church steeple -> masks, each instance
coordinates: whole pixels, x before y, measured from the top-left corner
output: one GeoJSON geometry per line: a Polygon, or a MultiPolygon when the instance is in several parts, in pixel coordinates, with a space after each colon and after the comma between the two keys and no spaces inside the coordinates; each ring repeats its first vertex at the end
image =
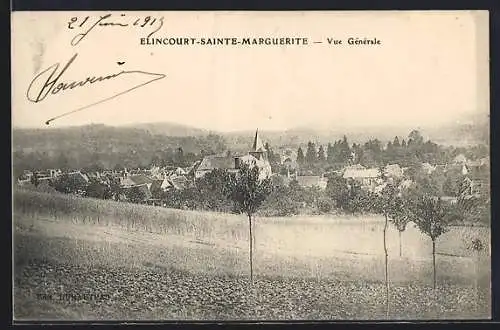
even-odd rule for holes
{"type": "Polygon", "coordinates": [[[261,140],[258,134],[258,128],[256,131],[254,140],[252,150],[254,152],[264,152],[265,150],[264,145],[263,145],[261,140]]]}
{"type": "Polygon", "coordinates": [[[259,136],[258,129],[258,127],[255,134],[252,150],[249,153],[258,159],[267,159],[267,152],[259,136]]]}

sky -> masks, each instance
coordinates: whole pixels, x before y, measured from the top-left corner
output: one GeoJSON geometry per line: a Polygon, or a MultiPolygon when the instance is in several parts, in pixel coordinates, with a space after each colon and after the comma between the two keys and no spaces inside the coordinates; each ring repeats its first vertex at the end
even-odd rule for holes
{"type": "MultiPolygon", "coordinates": [[[[95,123],[118,125],[151,122],[169,122],[222,131],[246,130],[254,128],[280,130],[303,126],[322,128],[349,126],[441,125],[473,113],[489,113],[488,48],[488,12],[392,12],[175,12],[149,12],[152,17],[165,19],[155,37],[308,37],[308,46],[184,46],[140,45],[140,40],[155,27],[99,27],[93,30],[77,45],[71,46],[72,37],[83,31],[76,27],[89,14],[86,24],[96,19],[96,13],[54,12],[15,12],[12,16],[12,123],[14,127],[59,127],[95,123]],[[86,77],[103,76],[123,70],[136,70],[165,75],[165,77],[108,101],[53,121],[47,126],[45,120],[96,102],[147,81],[150,76],[136,73],[47,96],[43,101],[35,103],[26,99],[30,83],[34,81],[29,95],[34,98],[47,80],[49,71],[34,79],[39,74],[56,63],[60,63],[59,72],[74,54],[78,55],[58,81],[84,81],[86,77]],[[349,37],[381,39],[381,46],[350,46],[345,43],[349,37]],[[327,38],[343,39],[343,46],[328,45],[327,38]],[[74,16],[79,16],[73,30],[68,28],[68,21],[74,16]]],[[[141,12],[115,13],[111,16],[126,23],[147,15],[141,12]]]]}

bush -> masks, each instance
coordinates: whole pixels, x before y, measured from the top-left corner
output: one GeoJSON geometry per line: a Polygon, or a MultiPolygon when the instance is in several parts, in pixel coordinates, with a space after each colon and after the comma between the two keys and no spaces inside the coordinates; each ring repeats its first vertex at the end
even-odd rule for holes
{"type": "Polygon", "coordinates": [[[317,204],[318,211],[321,213],[330,213],[335,207],[335,202],[332,200],[326,197],[322,197],[318,199],[317,204]]]}
{"type": "Polygon", "coordinates": [[[270,216],[288,216],[295,215],[299,213],[299,201],[294,200],[289,188],[285,186],[275,186],[271,193],[263,203],[259,212],[259,215],[270,216]]]}
{"type": "Polygon", "coordinates": [[[67,174],[63,174],[63,175],[55,179],[52,184],[53,186],[58,192],[70,194],[81,194],[86,192],[87,184],[78,179],[74,176],[71,176],[67,174]]]}
{"type": "Polygon", "coordinates": [[[103,199],[108,199],[112,197],[111,189],[106,185],[102,183],[98,182],[91,182],[88,186],[86,190],[85,196],[87,197],[103,199]]]}

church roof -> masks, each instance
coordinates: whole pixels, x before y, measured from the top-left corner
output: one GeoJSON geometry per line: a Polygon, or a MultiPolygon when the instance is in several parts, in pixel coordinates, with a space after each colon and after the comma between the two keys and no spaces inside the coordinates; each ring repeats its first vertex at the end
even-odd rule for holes
{"type": "Polygon", "coordinates": [[[255,152],[264,152],[265,150],[264,146],[260,138],[258,133],[258,129],[257,129],[255,134],[254,143],[253,141],[252,151],[255,152]]]}

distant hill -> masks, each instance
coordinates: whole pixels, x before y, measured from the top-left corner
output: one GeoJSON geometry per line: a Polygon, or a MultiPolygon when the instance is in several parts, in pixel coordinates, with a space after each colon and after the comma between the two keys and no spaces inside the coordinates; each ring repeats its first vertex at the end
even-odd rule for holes
{"type": "MultiPolygon", "coordinates": [[[[13,129],[13,142],[14,164],[22,168],[31,167],[37,165],[44,168],[55,166],[63,160],[73,167],[84,167],[92,163],[99,162],[106,167],[112,167],[118,164],[127,166],[148,165],[153,157],[162,157],[182,146],[184,154],[191,153],[199,154],[201,151],[221,153],[229,150],[233,152],[247,152],[253,142],[254,130],[231,132],[212,132],[208,130],[170,123],[150,123],[115,127],[99,124],[61,128],[27,129],[13,129]]],[[[319,129],[312,127],[302,127],[281,131],[259,131],[264,142],[269,142],[275,150],[280,147],[295,148],[306,145],[308,141],[325,144],[341,139],[345,133],[350,143],[362,143],[375,138],[385,143],[395,137],[406,138],[412,129],[418,129],[424,137],[442,145],[466,146],[489,143],[489,121],[487,116],[473,115],[453,124],[431,127],[393,127],[375,128],[371,127],[319,129]]]]}
{"type": "Polygon", "coordinates": [[[191,128],[173,124],[141,124],[137,126],[111,126],[100,124],[91,124],[93,125],[76,126],[60,128],[28,129],[13,129],[13,143],[14,149],[31,149],[44,150],[48,151],[52,149],[61,147],[62,145],[75,147],[75,148],[88,146],[109,145],[111,149],[118,149],[122,146],[130,147],[135,146],[139,148],[158,142],[161,143],[160,149],[183,147],[188,152],[199,152],[198,147],[205,147],[202,145],[198,145],[200,141],[200,137],[209,136],[210,132],[199,129],[191,128]]]}
{"type": "Polygon", "coordinates": [[[191,127],[191,126],[184,125],[165,122],[158,123],[142,123],[130,125],[121,126],[125,128],[130,128],[141,129],[146,131],[154,135],[161,135],[181,137],[194,136],[200,136],[207,135],[210,131],[204,129],[191,127]]]}
{"type": "Polygon", "coordinates": [[[182,148],[185,155],[192,153],[199,154],[202,149],[208,152],[222,152],[226,150],[226,145],[223,138],[214,134],[181,136],[171,136],[163,134],[156,134],[149,130],[143,128],[129,127],[114,127],[99,124],[73,127],[37,129],[13,129],[13,162],[15,167],[23,169],[30,168],[54,168],[66,163],[68,167],[77,168],[87,167],[97,163],[106,168],[111,168],[117,165],[129,167],[147,166],[155,156],[164,159],[171,157],[176,152],[178,148],[182,148]]]}
{"type": "Polygon", "coordinates": [[[475,114],[464,117],[455,123],[440,127],[428,128],[429,134],[437,143],[459,146],[464,146],[478,144],[489,144],[490,126],[489,114],[475,114]]]}
{"type": "MultiPolygon", "coordinates": [[[[345,134],[351,143],[362,143],[375,138],[385,143],[393,140],[395,136],[406,138],[411,131],[415,129],[419,130],[424,137],[442,145],[463,146],[481,144],[488,144],[489,138],[489,118],[487,114],[476,113],[463,116],[458,121],[443,125],[417,127],[410,124],[405,126],[365,127],[345,127],[333,123],[328,129],[310,126],[298,127],[280,131],[274,131],[258,130],[264,140],[274,146],[284,146],[297,147],[305,144],[309,141],[325,144],[342,138],[345,134]]],[[[254,129],[232,132],[218,132],[184,125],[169,123],[147,123],[130,125],[123,127],[142,129],[152,134],[157,134],[169,136],[204,136],[211,132],[224,137],[229,149],[237,151],[247,149],[250,144],[255,133],[254,129]]]]}
{"type": "MultiPolygon", "coordinates": [[[[347,128],[339,127],[335,127],[331,129],[319,129],[312,127],[299,127],[283,131],[261,131],[260,133],[264,141],[268,142],[274,146],[283,146],[296,147],[307,144],[308,141],[313,141],[317,143],[324,144],[341,139],[346,135],[350,143],[364,143],[370,139],[377,139],[385,143],[393,140],[395,136],[405,139],[412,130],[419,130],[425,139],[429,139],[438,144],[452,146],[468,146],[480,144],[489,144],[489,121],[487,116],[476,116],[459,122],[438,126],[417,127],[413,126],[361,127],[347,128]]],[[[236,145],[248,140],[248,137],[254,135],[256,131],[244,131],[223,134],[228,143],[236,145]]]]}

